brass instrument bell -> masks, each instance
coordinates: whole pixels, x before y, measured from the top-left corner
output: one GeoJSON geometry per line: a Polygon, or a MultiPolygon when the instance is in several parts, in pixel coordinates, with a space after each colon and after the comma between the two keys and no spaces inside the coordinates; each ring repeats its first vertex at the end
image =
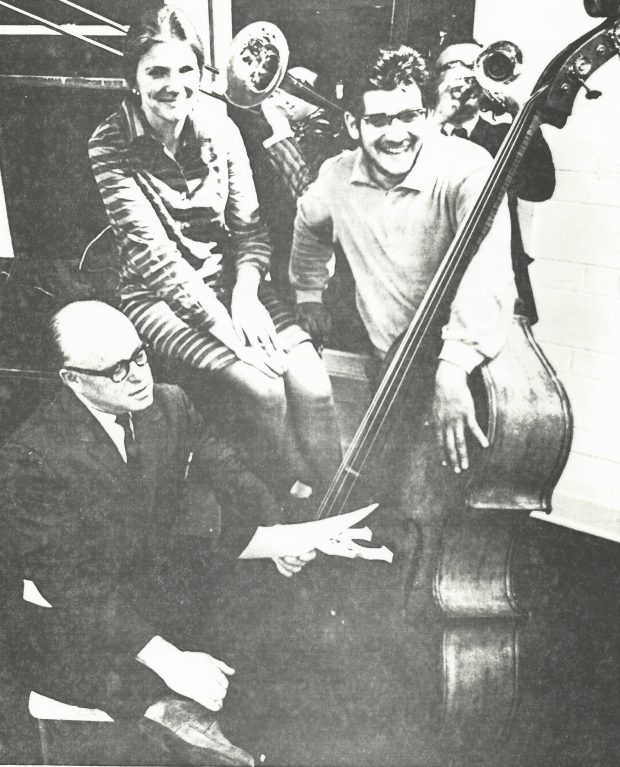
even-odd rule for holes
{"type": "Polygon", "coordinates": [[[506,40],[502,40],[489,45],[480,53],[475,62],[473,68],[476,78],[483,89],[488,90],[499,84],[507,84],[515,80],[521,73],[523,62],[523,55],[521,50],[516,44],[506,40]]]}
{"type": "Polygon", "coordinates": [[[279,86],[285,76],[289,57],[289,49],[286,39],[280,29],[272,23],[260,21],[244,27],[235,37],[231,43],[227,67],[227,78],[226,97],[231,104],[243,108],[250,108],[258,105],[272,94],[279,86]]]}

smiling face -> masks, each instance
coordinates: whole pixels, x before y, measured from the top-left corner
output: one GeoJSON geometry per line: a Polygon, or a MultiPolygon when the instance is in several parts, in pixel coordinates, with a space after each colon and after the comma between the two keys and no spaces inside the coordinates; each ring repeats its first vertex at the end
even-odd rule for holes
{"type": "Polygon", "coordinates": [[[363,96],[364,111],[359,119],[350,113],[345,113],[345,121],[351,137],[358,142],[364,154],[373,178],[383,188],[391,188],[402,181],[412,168],[423,136],[426,128],[421,91],[416,84],[412,83],[389,90],[375,90],[365,92],[363,96]],[[370,115],[385,114],[393,116],[406,111],[420,111],[419,116],[411,122],[404,122],[398,118],[392,119],[390,123],[382,127],[376,127],[363,118],[370,115]]]}
{"type": "Polygon", "coordinates": [[[201,76],[196,56],[188,42],[172,40],[154,44],[139,60],[136,71],[136,86],[140,96],[142,109],[150,125],[156,132],[173,128],[185,120],[192,108],[198,92],[201,76]]]}

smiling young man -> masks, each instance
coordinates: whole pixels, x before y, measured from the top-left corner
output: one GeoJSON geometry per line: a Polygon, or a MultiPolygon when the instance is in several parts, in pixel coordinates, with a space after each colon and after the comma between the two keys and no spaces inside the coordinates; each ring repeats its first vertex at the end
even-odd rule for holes
{"type": "MultiPolygon", "coordinates": [[[[492,164],[488,152],[464,140],[443,135],[426,120],[430,77],[424,61],[411,47],[378,50],[348,87],[347,129],[359,147],[325,162],[316,181],[299,201],[289,275],[297,293],[298,313],[305,318],[311,331],[320,336],[327,318],[321,297],[329,280],[333,245],[338,242],[351,267],[356,285],[356,303],[377,356],[383,359],[396,339],[407,328],[459,226],[473,206],[492,164]]],[[[508,213],[503,204],[462,280],[442,334],[443,342],[436,375],[435,408],[438,436],[444,455],[457,473],[469,466],[465,437],[468,428],[483,446],[487,441],[477,422],[466,376],[481,362],[496,355],[504,342],[513,311],[515,289],[510,260],[510,237],[508,213]]]]}

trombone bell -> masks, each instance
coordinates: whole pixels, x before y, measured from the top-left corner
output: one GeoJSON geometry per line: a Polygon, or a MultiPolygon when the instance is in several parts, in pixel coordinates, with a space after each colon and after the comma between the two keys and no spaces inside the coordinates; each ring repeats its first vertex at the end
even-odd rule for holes
{"type": "Polygon", "coordinates": [[[274,92],[279,86],[286,73],[289,56],[288,44],[281,30],[272,23],[259,21],[246,26],[236,35],[231,44],[227,68],[227,78],[226,97],[231,104],[243,108],[250,108],[258,105],[274,92]]]}

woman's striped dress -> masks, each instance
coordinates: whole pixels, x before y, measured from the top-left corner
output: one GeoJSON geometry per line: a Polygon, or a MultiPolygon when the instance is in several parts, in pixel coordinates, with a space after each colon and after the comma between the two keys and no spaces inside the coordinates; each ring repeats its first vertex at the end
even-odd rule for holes
{"type": "MultiPolygon", "coordinates": [[[[95,178],[119,247],[121,263],[119,285],[120,306],[146,341],[158,352],[200,369],[219,370],[234,362],[237,356],[210,334],[215,301],[224,303],[228,308],[239,265],[253,264],[265,278],[268,273],[271,249],[266,230],[261,220],[248,159],[238,130],[229,118],[223,115],[209,116],[209,104],[201,99],[184,126],[174,158],[153,134],[133,96],[127,98],[120,110],[105,120],[95,131],[89,143],[89,154],[95,178]]],[[[310,338],[296,323],[294,315],[278,297],[270,284],[263,279],[258,295],[272,317],[281,346],[287,350],[310,338]]]]}

